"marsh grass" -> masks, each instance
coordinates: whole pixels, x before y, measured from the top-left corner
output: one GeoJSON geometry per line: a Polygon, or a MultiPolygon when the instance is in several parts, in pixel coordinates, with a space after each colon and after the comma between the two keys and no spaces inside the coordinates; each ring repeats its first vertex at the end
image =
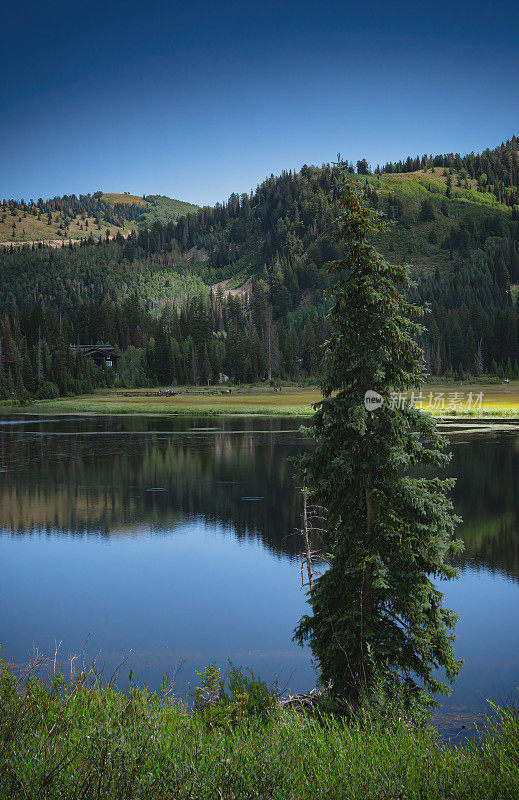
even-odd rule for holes
{"type": "Polygon", "coordinates": [[[487,725],[486,735],[475,744],[454,748],[440,744],[434,731],[421,724],[411,722],[395,709],[361,711],[347,722],[325,713],[315,717],[282,709],[275,696],[259,681],[236,670],[233,685],[222,694],[219,676],[206,669],[193,708],[172,698],[172,682],[165,680],[159,693],[132,685],[127,694],[117,690],[112,681],[103,684],[93,666],[67,677],[58,672],[45,682],[41,672],[42,663],[34,663],[21,676],[11,664],[0,663],[0,795],[1,799],[105,799],[188,800],[216,798],[291,800],[338,798],[369,800],[445,799],[502,800],[519,796],[519,724],[515,713],[496,708],[495,720],[487,725]]]}
{"type": "Polygon", "coordinates": [[[189,391],[177,396],[160,396],[156,394],[147,396],[129,391],[123,395],[116,392],[107,392],[49,401],[39,401],[24,405],[14,404],[2,406],[0,412],[7,413],[29,413],[60,414],[79,413],[102,414],[149,414],[194,415],[250,414],[261,415],[308,415],[312,413],[312,405],[321,398],[319,391],[306,388],[298,389],[285,388],[280,392],[258,388],[234,390],[232,394],[227,395],[189,391]]]}
{"type": "MultiPolygon", "coordinates": [[[[284,386],[281,392],[276,392],[267,386],[234,387],[231,394],[222,394],[213,390],[202,391],[190,388],[175,396],[143,395],[146,391],[155,393],[159,390],[116,390],[100,391],[95,394],[26,403],[6,402],[0,405],[0,414],[20,413],[25,414],[101,414],[105,415],[128,414],[169,415],[174,416],[195,415],[199,416],[246,415],[307,416],[313,413],[313,404],[321,399],[321,392],[313,387],[284,386]]],[[[445,419],[452,417],[469,417],[474,419],[492,417],[519,418],[519,380],[506,385],[476,384],[450,384],[432,383],[424,389],[423,410],[438,413],[445,419]],[[457,391],[462,394],[465,401],[471,391],[475,395],[483,391],[483,401],[481,406],[470,410],[464,406],[458,410],[446,408],[439,413],[429,401],[429,394],[444,393],[448,405],[448,395],[457,391]]]]}

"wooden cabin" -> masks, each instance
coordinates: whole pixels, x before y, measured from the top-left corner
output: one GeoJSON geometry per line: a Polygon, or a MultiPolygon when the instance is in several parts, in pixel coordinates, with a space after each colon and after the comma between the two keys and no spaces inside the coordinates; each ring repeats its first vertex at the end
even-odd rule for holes
{"type": "Polygon", "coordinates": [[[117,365],[117,361],[120,356],[116,353],[114,347],[110,345],[71,345],[71,351],[76,355],[81,352],[86,357],[92,359],[97,366],[110,369],[116,369],[117,365]]]}

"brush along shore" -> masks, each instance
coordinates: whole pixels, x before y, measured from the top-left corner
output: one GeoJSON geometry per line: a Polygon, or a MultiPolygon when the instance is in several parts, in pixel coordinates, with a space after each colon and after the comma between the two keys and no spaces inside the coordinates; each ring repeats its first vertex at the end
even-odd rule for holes
{"type": "Polygon", "coordinates": [[[381,702],[342,718],[324,710],[316,714],[285,707],[263,682],[232,669],[225,692],[215,667],[205,669],[191,707],[171,697],[173,688],[166,678],[159,693],[132,685],[125,694],[111,684],[102,685],[94,668],[83,670],[67,679],[58,671],[45,681],[34,663],[22,674],[11,664],[0,662],[0,798],[71,800],[78,798],[116,800],[139,798],[143,800],[193,800],[219,798],[278,800],[312,800],[334,797],[354,800],[411,799],[422,800],[515,800],[519,795],[519,720],[515,713],[497,708],[477,741],[456,748],[440,742],[438,734],[424,722],[408,718],[396,702],[381,702]]]}

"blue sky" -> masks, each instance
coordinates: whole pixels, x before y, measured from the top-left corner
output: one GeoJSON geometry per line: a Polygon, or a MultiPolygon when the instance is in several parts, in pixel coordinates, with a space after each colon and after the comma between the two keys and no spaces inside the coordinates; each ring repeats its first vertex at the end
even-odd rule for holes
{"type": "Polygon", "coordinates": [[[83,3],[28,1],[2,9],[0,60],[0,196],[26,199],[99,190],[165,194],[205,205],[225,200],[232,191],[247,192],[272,172],[334,160],[338,152],[351,161],[365,156],[373,166],[411,154],[480,151],[519,133],[519,63],[516,50],[519,4],[511,2],[364,2],[228,2],[141,2],[112,0],[83,3]]]}

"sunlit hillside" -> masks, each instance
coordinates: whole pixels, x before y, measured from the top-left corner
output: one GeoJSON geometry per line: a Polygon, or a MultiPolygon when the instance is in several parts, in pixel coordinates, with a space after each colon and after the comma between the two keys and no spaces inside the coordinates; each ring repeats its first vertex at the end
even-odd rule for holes
{"type": "Polygon", "coordinates": [[[178,200],[156,195],[142,197],[125,193],[108,193],[96,192],[93,196],[87,195],[58,197],[47,201],[3,200],[0,209],[0,244],[18,246],[25,242],[44,242],[56,247],[65,242],[77,242],[92,237],[96,240],[114,237],[118,233],[126,235],[132,230],[159,221],[164,224],[176,220],[179,216],[197,211],[198,206],[178,200]]]}
{"type": "Polygon", "coordinates": [[[18,245],[24,242],[44,242],[58,245],[69,240],[78,241],[93,236],[96,240],[100,235],[105,238],[108,230],[110,237],[119,232],[124,234],[130,231],[135,225],[125,221],[120,226],[110,222],[103,216],[97,218],[84,212],[73,216],[64,215],[58,211],[43,214],[29,207],[25,210],[17,209],[15,214],[4,210],[0,214],[0,243],[5,245],[11,243],[18,245]]]}

